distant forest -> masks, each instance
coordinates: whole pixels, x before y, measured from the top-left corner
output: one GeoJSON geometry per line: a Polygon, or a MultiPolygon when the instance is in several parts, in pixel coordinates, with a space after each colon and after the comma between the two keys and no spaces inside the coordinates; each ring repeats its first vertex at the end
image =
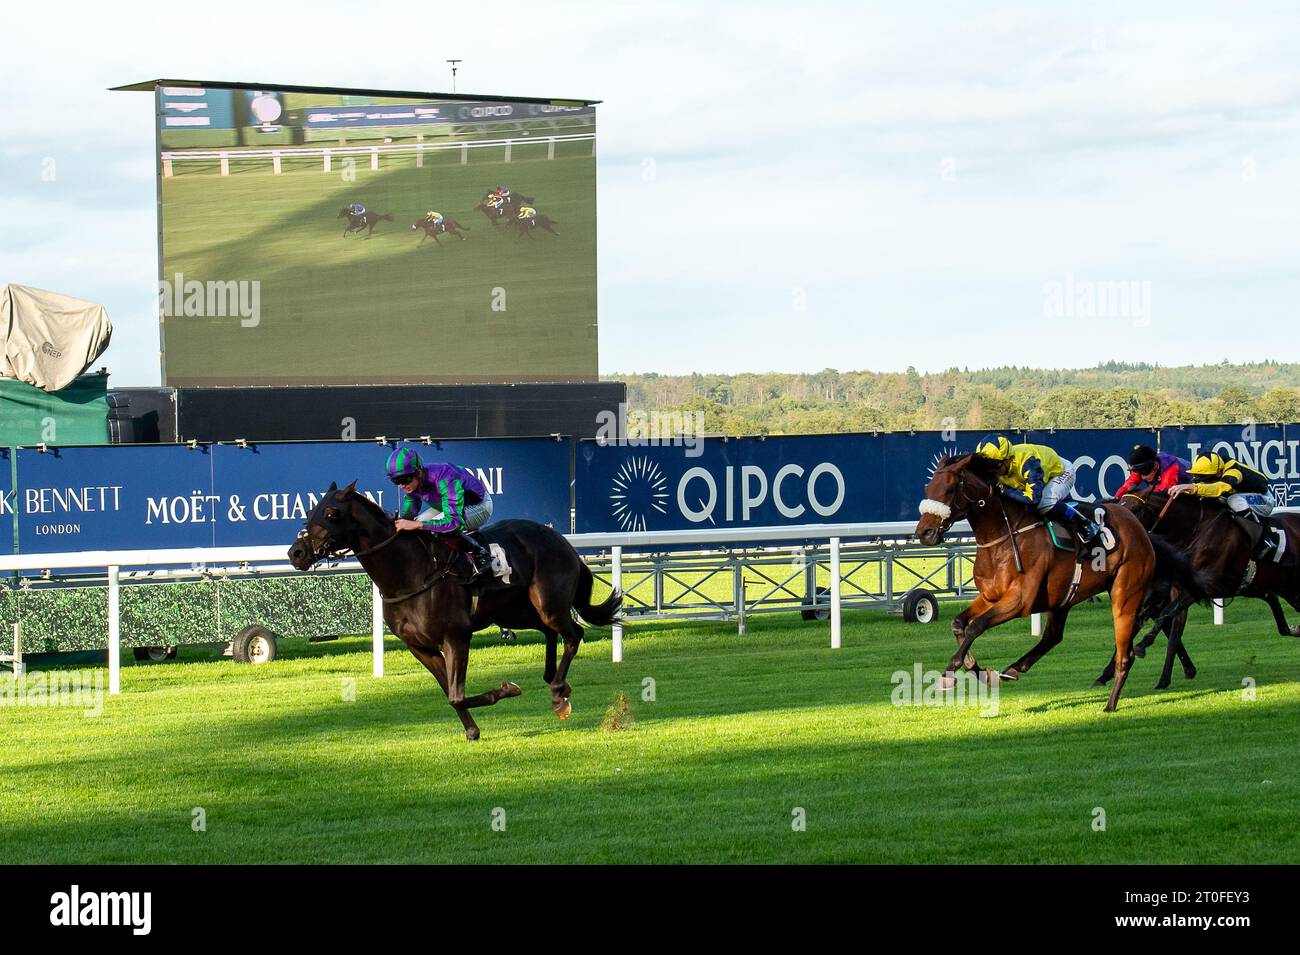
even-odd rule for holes
{"type": "Polygon", "coordinates": [[[1227,363],[1179,367],[1111,362],[1090,369],[1064,370],[1011,367],[977,370],[953,368],[941,373],[921,374],[911,368],[902,373],[826,370],[810,374],[771,373],[664,375],[651,373],[609,374],[602,378],[627,383],[629,411],[636,413],[703,412],[705,432],[733,435],[861,431],[940,430],[954,422],[957,428],[975,430],[1098,427],[1149,427],[1182,424],[1300,421],[1300,364],[1270,362],[1236,365],[1227,363]]]}

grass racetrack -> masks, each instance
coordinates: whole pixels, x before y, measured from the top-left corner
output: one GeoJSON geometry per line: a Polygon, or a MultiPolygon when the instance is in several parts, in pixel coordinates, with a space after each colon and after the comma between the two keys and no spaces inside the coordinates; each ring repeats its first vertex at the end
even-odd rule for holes
{"type": "MultiPolygon", "coordinates": [[[[543,645],[531,632],[513,646],[481,634],[470,662],[470,693],[513,678],[525,695],[476,712],[484,738],[469,744],[436,683],[397,642],[390,639],[384,679],[369,677],[368,640],[281,644],[281,659],[266,667],[236,666],[204,648],[183,649],[180,663],[124,666],[123,693],[94,718],[72,708],[0,708],[8,738],[0,757],[0,861],[7,863],[208,862],[594,862],[1285,863],[1300,856],[1296,751],[1300,750],[1300,641],[1276,635],[1262,603],[1239,601],[1228,608],[1228,627],[1212,628],[1207,610],[1194,610],[1187,641],[1201,673],[1188,683],[1177,666],[1171,690],[1153,691],[1164,641],[1135,666],[1117,715],[1102,714],[1105,691],[1089,687],[1111,648],[1109,606],[1077,608],[1064,641],[1019,683],[1003,686],[993,717],[972,706],[893,706],[891,673],[942,667],[953,646],[947,623],[910,625],[876,612],[847,613],[842,651],[828,649],[828,626],[785,615],[752,618],[742,639],[731,624],[630,624],[623,664],[609,662],[608,632],[595,631],[572,668],[574,715],[562,724],[551,714],[541,676],[543,645]],[[616,733],[601,730],[602,715],[621,690],[632,700],[633,725],[616,733]],[[643,679],[653,678],[657,699],[642,701],[643,679]],[[196,807],[205,813],[206,832],[191,828],[196,807]],[[491,828],[496,808],[505,809],[505,831],[491,828]],[[791,826],[799,808],[807,815],[805,832],[791,826]],[[1242,693],[1247,677],[1256,684],[1255,700],[1242,693]],[[1105,812],[1105,832],[1093,829],[1099,808],[1105,812]]],[[[976,644],[982,665],[1006,665],[1031,645],[1026,621],[986,633],[976,644]]]]}

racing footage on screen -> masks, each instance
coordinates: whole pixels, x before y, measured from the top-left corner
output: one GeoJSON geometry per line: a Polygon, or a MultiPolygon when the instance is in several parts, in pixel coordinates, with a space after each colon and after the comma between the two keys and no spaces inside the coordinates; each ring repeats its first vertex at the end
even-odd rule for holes
{"type": "Polygon", "coordinates": [[[592,104],[419,99],[268,90],[158,87],[161,257],[160,293],[164,383],[173,386],[564,381],[597,379],[596,299],[595,108],[592,104]]]}

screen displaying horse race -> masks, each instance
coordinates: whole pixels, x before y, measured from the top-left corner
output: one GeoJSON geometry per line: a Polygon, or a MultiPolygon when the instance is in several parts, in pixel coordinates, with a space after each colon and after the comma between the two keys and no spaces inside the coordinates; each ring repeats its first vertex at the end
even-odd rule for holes
{"type": "Polygon", "coordinates": [[[163,324],[163,381],[172,386],[589,381],[597,380],[596,291],[595,104],[583,101],[510,101],[362,95],[322,92],[162,86],[158,87],[161,225],[160,313],[163,324]]]}

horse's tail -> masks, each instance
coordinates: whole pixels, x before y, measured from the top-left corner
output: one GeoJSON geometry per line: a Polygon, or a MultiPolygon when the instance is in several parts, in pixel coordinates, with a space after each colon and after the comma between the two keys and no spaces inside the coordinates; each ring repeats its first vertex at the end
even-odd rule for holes
{"type": "Polygon", "coordinates": [[[393,221],[393,214],[381,214],[378,218],[382,220],[393,221]]]}
{"type": "Polygon", "coordinates": [[[1187,603],[1208,603],[1213,596],[1214,582],[1210,577],[1192,567],[1187,555],[1162,535],[1152,534],[1150,538],[1155,554],[1155,570],[1151,583],[1151,589],[1166,590],[1176,586],[1182,592],[1187,603]]]}
{"type": "Polygon", "coordinates": [[[603,627],[611,625],[616,619],[623,600],[623,594],[615,589],[604,602],[594,605],[590,602],[594,581],[592,573],[585,562],[580,562],[580,575],[574,599],[573,608],[585,623],[592,626],[603,627]]]}
{"type": "Polygon", "coordinates": [[[1214,581],[1192,567],[1186,554],[1161,535],[1154,534],[1149,536],[1156,556],[1155,570],[1149,584],[1140,619],[1155,621],[1150,634],[1155,633],[1171,621],[1182,609],[1194,603],[1205,604],[1211,600],[1214,581]],[[1171,600],[1170,590],[1176,587],[1182,592],[1177,603],[1171,600]]]}

